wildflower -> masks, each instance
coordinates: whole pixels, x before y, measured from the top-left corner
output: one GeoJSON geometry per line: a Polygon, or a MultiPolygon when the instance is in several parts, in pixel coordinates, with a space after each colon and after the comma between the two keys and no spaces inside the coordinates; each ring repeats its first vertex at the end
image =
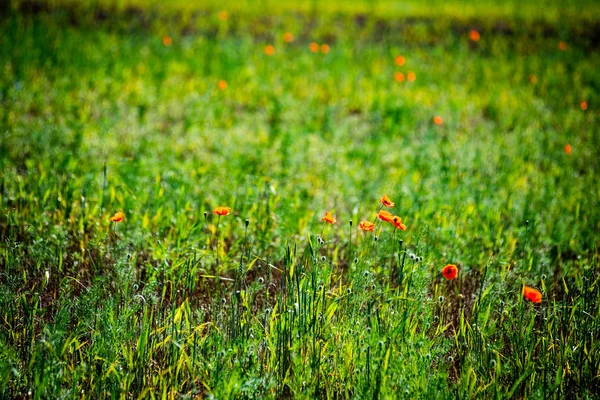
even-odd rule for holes
{"type": "Polygon", "coordinates": [[[223,22],[228,20],[228,18],[229,16],[227,11],[225,10],[223,10],[218,13],[218,19],[223,22]]]}
{"type": "Polygon", "coordinates": [[[394,77],[397,82],[401,82],[405,81],[405,77],[404,73],[400,72],[395,72],[394,77]]]}
{"type": "Polygon", "coordinates": [[[227,88],[228,84],[225,80],[220,80],[218,83],[218,88],[221,90],[225,90],[227,88]]]}
{"type": "Polygon", "coordinates": [[[324,218],[323,216],[322,221],[324,221],[327,223],[334,224],[336,223],[336,219],[332,216],[330,212],[326,212],[324,218]]]}
{"type": "Polygon", "coordinates": [[[384,210],[381,210],[378,215],[378,218],[386,222],[391,222],[393,218],[392,214],[384,210]]]}
{"type": "Polygon", "coordinates": [[[405,224],[403,224],[401,218],[398,216],[393,216],[391,223],[395,226],[395,228],[402,230],[403,231],[407,230],[405,224]]]}
{"type": "Polygon", "coordinates": [[[366,232],[371,232],[374,230],[375,226],[375,224],[371,222],[367,221],[361,221],[359,225],[360,229],[361,229],[366,232]]]}
{"type": "Polygon", "coordinates": [[[587,110],[588,106],[588,105],[587,101],[583,100],[580,103],[580,107],[583,111],[587,110]]]}
{"type": "Polygon", "coordinates": [[[571,145],[567,143],[566,145],[565,143],[564,150],[567,155],[571,155],[572,149],[571,145]]]}
{"type": "Polygon", "coordinates": [[[401,55],[399,55],[395,57],[395,64],[399,66],[403,66],[405,63],[405,57],[401,55]]]}
{"type": "Polygon", "coordinates": [[[330,50],[330,46],[327,44],[322,44],[320,48],[322,53],[324,54],[328,54],[330,50]]]}
{"type": "Polygon", "coordinates": [[[269,44],[270,45],[265,46],[265,47],[264,51],[267,56],[272,56],[274,54],[275,50],[274,46],[269,44]]]}
{"type": "Polygon", "coordinates": [[[231,211],[231,208],[229,207],[225,207],[219,206],[221,207],[217,207],[214,211],[213,209],[213,214],[216,214],[220,216],[224,216],[228,215],[231,211]]]}
{"type": "Polygon", "coordinates": [[[529,80],[531,84],[536,84],[537,82],[537,77],[535,75],[531,74],[529,76],[529,80]]]}
{"type": "Polygon", "coordinates": [[[309,44],[309,48],[312,53],[317,53],[319,51],[319,47],[318,43],[314,42],[312,42],[309,44]]]}
{"type": "Polygon", "coordinates": [[[391,201],[391,200],[388,196],[384,194],[382,198],[380,200],[383,205],[383,206],[392,208],[393,206],[394,208],[395,203],[391,201]]]}
{"type": "Polygon", "coordinates": [[[162,37],[162,42],[164,46],[168,47],[172,45],[172,38],[170,36],[166,35],[162,37]]]}
{"type": "Polygon", "coordinates": [[[442,273],[446,279],[451,280],[455,279],[456,278],[458,273],[458,269],[456,265],[452,264],[449,264],[442,268],[442,273]]]}
{"type": "Polygon", "coordinates": [[[287,32],[283,35],[283,39],[286,43],[290,43],[294,41],[294,36],[291,32],[287,32]]]}
{"type": "Polygon", "coordinates": [[[477,30],[471,29],[469,33],[469,39],[474,42],[476,42],[480,40],[480,35],[478,31],[477,30]]]}
{"type": "Polygon", "coordinates": [[[409,71],[407,74],[407,78],[409,82],[414,82],[416,79],[416,75],[413,71],[409,71]]]}
{"type": "Polygon", "coordinates": [[[567,46],[566,42],[562,41],[560,41],[558,47],[561,51],[565,51],[567,50],[567,46]]]}
{"type": "Polygon", "coordinates": [[[122,212],[116,212],[111,218],[110,216],[110,221],[115,222],[122,222],[122,221],[125,216],[126,215],[122,212]]]}
{"type": "Polygon", "coordinates": [[[436,115],[436,116],[433,117],[433,122],[434,124],[439,126],[443,124],[443,120],[442,117],[436,115]]]}
{"type": "Polygon", "coordinates": [[[532,288],[533,287],[524,286],[523,289],[523,293],[526,299],[527,299],[534,303],[541,303],[542,299],[542,295],[541,292],[536,289],[532,288]]]}

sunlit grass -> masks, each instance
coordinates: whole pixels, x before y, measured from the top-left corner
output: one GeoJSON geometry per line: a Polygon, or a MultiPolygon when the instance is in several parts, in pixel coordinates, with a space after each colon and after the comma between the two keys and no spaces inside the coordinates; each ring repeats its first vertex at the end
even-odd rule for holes
{"type": "Polygon", "coordinates": [[[277,3],[269,12],[245,2],[225,9],[222,4],[185,5],[178,2],[163,8],[149,2],[91,3],[77,8],[60,0],[47,10],[23,5],[0,20],[0,397],[69,398],[146,397],[285,398],[595,398],[600,374],[597,239],[600,226],[598,169],[598,86],[595,5],[584,2],[547,3],[538,19],[539,4],[442,3],[277,3]],[[585,5],[590,14],[574,12],[585,5]],[[143,6],[132,15],[130,5],[143,6]]]}

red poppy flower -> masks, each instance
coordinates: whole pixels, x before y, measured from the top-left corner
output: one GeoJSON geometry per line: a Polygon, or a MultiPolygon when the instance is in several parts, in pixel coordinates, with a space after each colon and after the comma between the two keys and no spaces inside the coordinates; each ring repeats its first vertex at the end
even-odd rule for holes
{"type": "Polygon", "coordinates": [[[229,207],[225,207],[219,206],[221,207],[217,207],[213,212],[213,214],[216,214],[221,216],[225,216],[227,215],[231,212],[231,208],[229,207]]]}
{"type": "Polygon", "coordinates": [[[524,297],[534,303],[541,303],[542,299],[542,295],[541,292],[536,289],[532,288],[533,287],[524,286],[523,291],[524,297]]]}
{"type": "Polygon", "coordinates": [[[456,265],[452,264],[449,264],[442,268],[442,273],[446,279],[451,280],[455,279],[457,277],[458,273],[458,269],[456,265]]]}
{"type": "Polygon", "coordinates": [[[438,126],[443,124],[443,120],[442,117],[435,115],[437,116],[434,116],[433,120],[434,124],[438,125],[438,126]]]}
{"type": "Polygon", "coordinates": [[[587,101],[583,100],[580,103],[580,107],[583,111],[587,110],[588,106],[588,105],[587,101]]]}
{"type": "Polygon", "coordinates": [[[378,218],[386,222],[391,222],[393,218],[392,214],[384,210],[381,210],[378,215],[378,218]]]}
{"type": "Polygon", "coordinates": [[[391,201],[391,200],[388,196],[384,194],[382,198],[380,200],[383,205],[387,207],[394,207],[395,203],[391,201]]]}
{"type": "Polygon", "coordinates": [[[290,43],[294,41],[294,35],[290,32],[286,32],[283,36],[283,38],[286,43],[290,43]]]}
{"type": "Polygon", "coordinates": [[[569,144],[565,144],[564,149],[564,150],[567,155],[571,155],[572,149],[571,145],[569,144]]]}
{"type": "Polygon", "coordinates": [[[316,53],[319,51],[319,47],[318,43],[314,42],[312,42],[309,44],[309,48],[311,52],[316,53]]]}
{"type": "Polygon", "coordinates": [[[478,31],[473,29],[471,31],[470,29],[469,36],[470,40],[475,42],[480,40],[480,35],[478,31]]]}
{"type": "Polygon", "coordinates": [[[326,212],[324,218],[323,216],[322,221],[324,221],[327,223],[334,224],[336,223],[336,219],[332,216],[330,212],[326,212]]]}
{"type": "Polygon", "coordinates": [[[398,216],[393,216],[391,223],[395,226],[395,228],[405,231],[407,226],[402,223],[402,219],[398,216]]]}
{"type": "Polygon", "coordinates": [[[275,47],[272,45],[266,45],[264,51],[267,56],[271,56],[273,55],[275,51],[275,47]]]}
{"type": "Polygon", "coordinates": [[[405,81],[405,77],[404,73],[400,72],[395,72],[394,77],[397,82],[403,82],[405,81]]]}
{"type": "Polygon", "coordinates": [[[401,66],[403,66],[405,63],[405,57],[401,55],[399,55],[395,57],[395,61],[396,65],[401,66]]]}
{"type": "Polygon", "coordinates": [[[371,222],[367,221],[361,221],[359,225],[360,229],[361,229],[366,232],[371,232],[374,230],[375,226],[375,224],[371,222]]]}
{"type": "Polygon", "coordinates": [[[122,212],[116,212],[111,218],[110,216],[110,221],[115,222],[121,222],[125,216],[126,215],[122,212]]]}

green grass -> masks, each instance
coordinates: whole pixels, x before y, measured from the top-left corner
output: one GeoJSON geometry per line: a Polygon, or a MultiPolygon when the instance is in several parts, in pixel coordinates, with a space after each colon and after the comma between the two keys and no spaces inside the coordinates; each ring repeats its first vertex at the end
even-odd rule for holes
{"type": "Polygon", "coordinates": [[[600,221],[598,106],[599,98],[598,6],[592,2],[535,2],[471,3],[330,3],[239,3],[223,22],[217,17],[222,6],[212,1],[191,7],[177,2],[162,10],[155,2],[76,2],[63,0],[39,4],[12,2],[0,22],[0,398],[190,398],[593,398],[600,395],[600,298],[598,237],[600,221]],[[401,216],[408,230],[395,232],[390,224],[380,222],[373,234],[358,230],[360,220],[374,221],[384,192],[397,203],[390,211],[401,216]],[[522,285],[534,286],[544,294],[541,305],[523,299],[522,285]],[[459,278],[450,282],[441,275],[443,265],[458,264],[459,278]],[[331,45],[329,54],[309,52],[312,41],[331,45]],[[416,81],[395,82],[395,72],[415,72],[416,81]],[[211,212],[218,206],[232,206],[232,214],[219,218],[211,212]],[[111,223],[108,219],[119,210],[127,215],[122,223],[111,223]],[[334,226],[320,221],[327,210],[338,219],[334,226]],[[469,29],[480,31],[479,42],[469,41],[469,29]],[[267,43],[276,46],[273,56],[264,55],[267,43]],[[398,67],[393,60],[402,53],[407,63],[398,67]],[[283,33],[293,32],[294,42],[284,43],[283,33]],[[443,117],[442,126],[432,123],[435,115],[443,117]]]}

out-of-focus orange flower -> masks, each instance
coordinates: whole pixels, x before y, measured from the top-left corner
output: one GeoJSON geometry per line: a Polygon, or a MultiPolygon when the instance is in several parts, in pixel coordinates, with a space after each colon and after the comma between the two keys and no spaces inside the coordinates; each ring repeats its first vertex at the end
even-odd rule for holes
{"type": "Polygon", "coordinates": [[[407,78],[409,82],[414,82],[416,79],[416,75],[413,71],[409,71],[407,74],[407,78]]]}
{"type": "Polygon", "coordinates": [[[534,288],[526,286],[525,287],[524,285],[523,290],[524,297],[534,303],[541,303],[542,301],[542,296],[541,292],[534,288]]]}
{"type": "Polygon", "coordinates": [[[323,216],[322,221],[324,221],[327,223],[334,224],[336,223],[336,219],[334,218],[330,212],[326,212],[324,218],[323,216]]]}
{"type": "Polygon", "coordinates": [[[227,81],[223,80],[219,80],[218,84],[218,88],[221,90],[225,90],[226,89],[228,85],[227,81]]]}
{"type": "Polygon", "coordinates": [[[580,109],[584,111],[588,109],[588,105],[587,101],[583,100],[580,103],[580,109]]]}
{"type": "Polygon", "coordinates": [[[322,44],[320,47],[322,53],[324,54],[328,54],[330,50],[330,46],[327,44],[322,44]]]}
{"type": "Polygon", "coordinates": [[[566,42],[562,41],[560,41],[558,47],[561,51],[565,51],[567,50],[567,46],[566,42]]]}
{"type": "Polygon", "coordinates": [[[402,223],[402,219],[398,216],[393,216],[391,223],[395,226],[395,228],[405,231],[406,229],[406,225],[402,223]]]}
{"type": "Polygon", "coordinates": [[[220,216],[224,216],[228,215],[231,211],[231,209],[232,208],[228,207],[219,206],[213,210],[213,214],[216,214],[220,216]]]}
{"type": "Polygon", "coordinates": [[[169,35],[165,35],[164,37],[163,35],[162,41],[163,45],[168,47],[172,45],[172,39],[169,35]]]}
{"type": "Polygon", "coordinates": [[[266,45],[264,51],[267,56],[272,56],[274,54],[275,50],[274,46],[272,45],[266,45]]]}
{"type": "Polygon", "coordinates": [[[443,120],[441,116],[436,115],[436,116],[433,117],[433,123],[438,126],[443,124],[443,120]]]}
{"type": "Polygon", "coordinates": [[[388,207],[394,207],[395,203],[391,201],[391,200],[385,193],[380,200],[383,206],[388,207]]]}
{"type": "Polygon", "coordinates": [[[445,278],[449,280],[452,280],[456,278],[458,274],[458,269],[456,265],[452,264],[448,264],[442,268],[442,273],[445,278]]]}
{"type": "Polygon", "coordinates": [[[565,143],[564,150],[567,155],[571,155],[572,149],[571,145],[567,143],[566,145],[565,143]]]}
{"type": "Polygon", "coordinates": [[[378,216],[378,218],[386,222],[391,222],[393,218],[392,214],[389,212],[384,210],[380,210],[378,216]]]}
{"type": "Polygon", "coordinates": [[[405,80],[405,76],[404,73],[400,72],[395,72],[394,77],[397,82],[403,82],[405,80]]]}
{"type": "Polygon", "coordinates": [[[405,63],[405,57],[401,55],[399,55],[395,57],[395,64],[399,66],[403,66],[405,63]]]}
{"type": "Polygon", "coordinates": [[[469,39],[472,41],[476,42],[480,40],[480,34],[477,30],[471,29],[469,33],[469,39]]]}
{"type": "Polygon", "coordinates": [[[360,229],[361,229],[366,232],[371,232],[374,230],[375,226],[375,224],[371,222],[367,221],[361,221],[359,225],[360,229]]]}
{"type": "Polygon", "coordinates": [[[294,41],[294,36],[291,32],[287,32],[283,34],[283,39],[286,43],[290,43],[294,41]]]}
{"type": "Polygon", "coordinates": [[[218,19],[223,22],[228,20],[229,16],[227,11],[225,10],[223,10],[218,13],[218,19]]]}
{"type": "Polygon", "coordinates": [[[530,76],[529,74],[529,80],[531,84],[536,84],[537,82],[537,77],[535,75],[531,74],[530,76]]]}
{"type": "Polygon", "coordinates": [[[312,42],[309,44],[309,48],[312,53],[317,53],[319,51],[319,47],[318,43],[314,42],[312,42]]]}
{"type": "Polygon", "coordinates": [[[115,222],[121,222],[125,216],[126,215],[122,212],[116,212],[111,218],[110,216],[110,221],[115,222]]]}

